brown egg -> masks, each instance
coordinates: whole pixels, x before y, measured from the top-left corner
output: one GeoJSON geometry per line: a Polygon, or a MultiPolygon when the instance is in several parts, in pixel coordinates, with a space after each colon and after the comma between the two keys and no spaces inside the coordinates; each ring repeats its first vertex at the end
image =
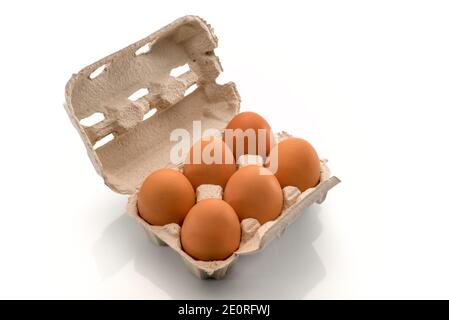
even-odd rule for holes
{"type": "Polygon", "coordinates": [[[237,161],[242,154],[254,154],[263,156],[265,158],[269,153],[274,143],[274,137],[271,129],[267,121],[261,116],[253,112],[242,112],[234,117],[228,124],[224,133],[223,139],[232,148],[234,156],[237,161]],[[248,129],[252,129],[252,131],[247,131],[248,129]],[[259,132],[260,128],[264,130],[259,132]]]}
{"type": "Polygon", "coordinates": [[[204,261],[223,260],[229,257],[233,252],[237,250],[240,244],[241,231],[239,219],[231,206],[222,200],[216,199],[207,199],[199,202],[190,210],[186,217],[183,225],[181,229],[181,242],[183,250],[195,259],[204,261]]]}
{"type": "Polygon", "coordinates": [[[282,187],[291,186],[295,186],[302,192],[317,185],[320,180],[320,160],[313,146],[305,140],[298,138],[287,138],[286,140],[282,141],[273,148],[266,165],[268,167],[273,171],[282,187]],[[275,159],[277,152],[277,169],[275,159]]]}
{"type": "Polygon", "coordinates": [[[176,223],[181,225],[186,215],[195,203],[195,193],[193,187],[185,176],[178,172],[172,169],[161,169],[154,172],[147,177],[143,183],[138,194],[138,199],[137,203],[140,216],[146,221],[153,225],[165,225],[171,223],[176,223]]]}
{"type": "Polygon", "coordinates": [[[262,224],[268,221],[276,219],[281,214],[283,203],[283,192],[279,183],[273,174],[268,169],[254,165],[249,165],[238,170],[229,180],[224,192],[223,199],[232,206],[241,220],[248,218],[255,218],[262,224]]]}
{"type": "Polygon", "coordinates": [[[223,189],[231,175],[237,170],[237,166],[231,150],[227,146],[220,137],[207,137],[202,139],[192,146],[185,162],[183,170],[184,175],[187,177],[195,189],[202,184],[211,184],[220,185],[223,189]]]}

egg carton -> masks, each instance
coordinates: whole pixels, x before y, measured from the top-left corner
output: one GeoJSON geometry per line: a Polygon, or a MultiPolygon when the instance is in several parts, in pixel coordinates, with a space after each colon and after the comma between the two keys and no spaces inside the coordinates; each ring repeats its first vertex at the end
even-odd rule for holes
{"type": "MultiPolygon", "coordinates": [[[[194,133],[193,120],[201,121],[202,130],[215,129],[222,130],[240,109],[240,97],[234,83],[219,84],[215,81],[223,69],[214,51],[217,46],[217,39],[211,27],[201,18],[194,16],[185,16],[143,39],[86,67],[72,77],[66,85],[64,106],[73,124],[83,140],[89,157],[98,174],[102,176],[106,185],[115,192],[130,195],[128,203],[128,213],[142,225],[152,240],[161,245],[167,245],[178,253],[192,272],[200,278],[222,278],[238,256],[253,253],[261,249],[278,236],[309,206],[315,202],[321,203],[329,190],[339,182],[338,178],[331,176],[325,161],[321,160],[321,179],[318,185],[301,193],[295,188],[290,187],[284,188],[284,209],[277,219],[261,225],[254,219],[242,220],[242,239],[239,249],[226,260],[205,262],[194,260],[183,251],[180,244],[178,225],[152,226],[138,216],[136,201],[138,189],[147,175],[158,169],[168,167],[180,171],[180,167],[170,162],[170,151],[176,142],[170,141],[170,132],[183,127],[192,137],[194,133]]],[[[213,186],[205,186],[197,188],[197,200],[211,197],[220,198],[222,191],[213,186]]],[[[281,139],[289,135],[282,133],[276,136],[281,139]]]]}

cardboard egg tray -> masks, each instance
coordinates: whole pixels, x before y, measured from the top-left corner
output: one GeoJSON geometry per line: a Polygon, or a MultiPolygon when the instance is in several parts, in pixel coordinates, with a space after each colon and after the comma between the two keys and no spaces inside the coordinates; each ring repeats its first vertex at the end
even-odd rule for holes
{"type": "MultiPolygon", "coordinates": [[[[284,209],[277,219],[261,225],[254,218],[241,221],[242,237],[239,249],[227,259],[222,261],[196,261],[182,250],[179,238],[180,227],[176,224],[161,226],[151,226],[138,215],[136,202],[138,190],[145,177],[155,170],[165,167],[182,170],[182,165],[176,165],[170,162],[170,150],[176,142],[170,141],[170,133],[177,128],[184,128],[193,136],[193,121],[201,121],[201,130],[222,129],[240,109],[240,98],[234,83],[217,84],[216,80],[222,70],[221,65],[214,52],[218,42],[210,26],[199,17],[186,15],[147,37],[113,54],[106,57],[74,74],[66,86],[65,97],[65,108],[73,124],[78,131],[86,147],[88,155],[96,170],[112,190],[124,194],[129,194],[128,211],[145,229],[152,240],[161,245],[167,245],[178,253],[192,272],[200,278],[222,278],[240,255],[253,253],[261,249],[278,236],[309,206],[316,202],[321,203],[329,190],[339,182],[338,178],[331,176],[325,160],[321,160],[321,179],[319,185],[302,193],[292,187],[284,188],[284,209]],[[88,124],[83,121],[97,115],[102,120],[88,124]],[[176,74],[181,68],[183,73],[176,74]]],[[[197,188],[197,201],[208,197],[221,198],[222,190],[216,186],[204,185],[197,188]]],[[[286,133],[277,134],[278,141],[286,137],[286,133]]]]}

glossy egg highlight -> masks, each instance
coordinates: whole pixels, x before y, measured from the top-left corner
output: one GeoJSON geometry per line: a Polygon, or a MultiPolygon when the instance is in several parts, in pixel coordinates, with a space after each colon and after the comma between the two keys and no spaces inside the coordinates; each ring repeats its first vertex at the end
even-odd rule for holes
{"type": "Polygon", "coordinates": [[[283,191],[276,177],[266,168],[255,165],[249,165],[238,170],[229,180],[224,192],[223,199],[232,206],[241,220],[248,218],[252,218],[256,219],[262,224],[268,221],[276,219],[281,213],[283,205],[283,191]]]}
{"type": "Polygon", "coordinates": [[[210,184],[219,185],[224,188],[228,180],[237,169],[237,166],[231,150],[227,146],[220,137],[211,136],[203,138],[192,146],[183,167],[183,172],[195,189],[202,184],[210,184]]]}
{"type": "Polygon", "coordinates": [[[228,124],[225,129],[223,138],[226,143],[232,148],[234,156],[237,161],[241,155],[248,154],[261,155],[264,159],[269,153],[274,144],[274,136],[270,126],[264,118],[258,114],[253,112],[243,112],[236,115],[228,124]]]}
{"type": "Polygon", "coordinates": [[[290,137],[282,141],[274,147],[267,161],[266,166],[274,173],[282,187],[291,186],[297,187],[302,192],[317,185],[320,180],[320,161],[316,151],[310,143],[303,139],[290,137]]]}
{"type": "Polygon", "coordinates": [[[190,210],[186,217],[183,225],[181,229],[181,244],[184,251],[196,260],[210,261],[217,260],[224,260],[240,247],[241,229],[239,220],[236,213],[231,206],[222,200],[216,199],[207,199],[199,202],[190,210]]]}
{"type": "Polygon", "coordinates": [[[188,212],[195,204],[195,193],[193,187],[184,175],[172,169],[161,169],[154,172],[147,177],[143,183],[138,193],[138,198],[137,203],[139,214],[144,220],[153,225],[157,225],[161,226],[171,223],[176,223],[181,225],[188,212]]]}

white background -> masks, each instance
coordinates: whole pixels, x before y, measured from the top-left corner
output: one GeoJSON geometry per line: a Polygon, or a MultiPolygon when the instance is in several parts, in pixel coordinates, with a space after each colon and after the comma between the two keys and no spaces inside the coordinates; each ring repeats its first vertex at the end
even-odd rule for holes
{"type": "Polygon", "coordinates": [[[104,1],[17,1],[0,3],[1,164],[0,251],[0,298],[307,298],[449,298],[448,112],[449,104],[449,4],[444,1],[271,1],[207,1],[188,1],[104,1]],[[255,110],[267,118],[275,130],[286,130],[311,142],[322,157],[328,158],[330,168],[343,182],[330,192],[324,204],[313,206],[277,240],[259,254],[241,258],[223,281],[200,281],[188,272],[179,258],[169,248],[152,246],[136,222],[125,214],[126,196],[116,194],[107,188],[92,167],[81,141],[62,107],[64,87],[71,74],[91,63],[144,37],[175,19],[186,14],[200,15],[212,24],[220,41],[217,51],[225,70],[222,80],[234,80],[242,97],[242,110],[255,110]]]}

